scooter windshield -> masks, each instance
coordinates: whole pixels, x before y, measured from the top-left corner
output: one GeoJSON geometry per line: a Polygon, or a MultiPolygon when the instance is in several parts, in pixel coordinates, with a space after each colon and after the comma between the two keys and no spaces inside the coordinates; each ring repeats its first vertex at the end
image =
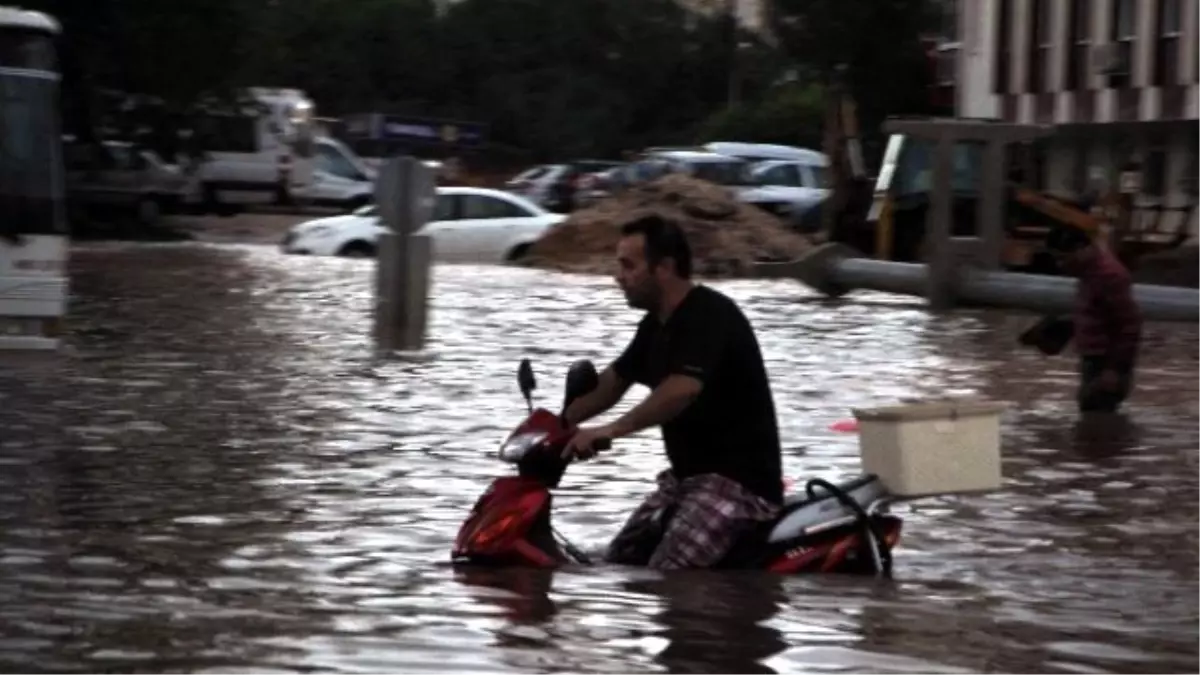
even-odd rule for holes
{"type": "Polygon", "coordinates": [[[513,463],[519,462],[525,457],[548,437],[548,433],[543,431],[529,431],[515,434],[503,443],[500,448],[499,455],[502,461],[513,463]]]}

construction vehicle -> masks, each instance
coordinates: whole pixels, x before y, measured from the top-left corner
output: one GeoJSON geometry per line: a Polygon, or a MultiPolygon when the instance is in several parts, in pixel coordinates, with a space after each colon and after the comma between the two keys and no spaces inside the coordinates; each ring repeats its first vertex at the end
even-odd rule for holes
{"type": "MultiPolygon", "coordinates": [[[[854,101],[836,79],[830,89],[824,148],[830,160],[832,194],[822,207],[803,216],[807,219],[821,218],[819,229],[812,222],[792,224],[802,230],[820,229],[823,240],[844,243],[873,258],[903,262],[924,261],[924,237],[930,200],[933,148],[932,142],[895,133],[890,136],[876,176],[868,176],[862,161],[854,101]]],[[[1149,225],[1131,226],[1131,198],[1108,194],[1092,204],[1027,188],[1025,178],[1033,176],[1032,145],[1015,143],[1007,148],[1005,243],[1000,258],[1005,269],[1047,274],[1059,274],[1058,264],[1045,248],[1044,241],[1053,226],[1071,226],[1103,238],[1132,270],[1141,256],[1179,247],[1189,236],[1184,226],[1166,232],[1162,217],[1149,225]]],[[[970,236],[976,232],[983,147],[982,143],[958,142],[954,148],[951,172],[953,235],[970,236]]],[[[1187,214],[1179,222],[1188,222],[1187,214]]]]}

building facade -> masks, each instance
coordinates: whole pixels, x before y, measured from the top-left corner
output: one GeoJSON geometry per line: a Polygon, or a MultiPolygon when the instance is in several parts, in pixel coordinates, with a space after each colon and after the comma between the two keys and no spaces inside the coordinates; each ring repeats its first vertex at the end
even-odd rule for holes
{"type": "Polygon", "coordinates": [[[956,36],[943,45],[944,59],[953,63],[955,108],[958,116],[996,119],[1014,123],[1055,125],[1055,133],[1038,148],[1036,187],[1073,196],[1116,187],[1123,171],[1135,170],[1140,179],[1138,203],[1177,211],[1194,225],[1195,212],[1186,213],[1186,205],[1195,203],[1200,122],[1197,115],[1200,74],[1197,35],[1199,0],[957,0],[956,36]]]}

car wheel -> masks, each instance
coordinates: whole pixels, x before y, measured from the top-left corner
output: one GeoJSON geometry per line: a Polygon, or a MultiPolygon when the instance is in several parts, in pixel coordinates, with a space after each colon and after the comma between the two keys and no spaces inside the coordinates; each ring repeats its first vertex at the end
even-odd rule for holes
{"type": "Polygon", "coordinates": [[[347,213],[351,213],[361,208],[370,204],[372,200],[369,196],[363,195],[347,200],[345,207],[347,213]]]}
{"type": "Polygon", "coordinates": [[[201,188],[202,197],[201,204],[201,208],[202,212],[213,214],[222,217],[228,217],[237,213],[229,205],[221,203],[219,193],[212,184],[204,183],[201,188]]]}
{"type": "Polygon", "coordinates": [[[137,203],[136,208],[138,223],[144,226],[151,226],[157,223],[161,215],[161,207],[158,200],[152,196],[143,196],[137,203]]]}
{"type": "Polygon", "coordinates": [[[376,247],[368,242],[359,240],[350,242],[342,246],[337,255],[344,257],[361,258],[376,257],[376,247]]]}
{"type": "Polygon", "coordinates": [[[532,246],[530,243],[524,243],[513,247],[507,254],[505,258],[507,262],[516,262],[521,260],[527,256],[532,246]]]}

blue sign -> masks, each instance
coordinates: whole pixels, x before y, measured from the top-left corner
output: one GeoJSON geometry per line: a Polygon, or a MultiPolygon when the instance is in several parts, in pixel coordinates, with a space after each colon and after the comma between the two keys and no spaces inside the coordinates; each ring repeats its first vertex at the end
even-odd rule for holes
{"type": "Polygon", "coordinates": [[[482,145],[486,140],[486,125],[481,123],[408,117],[395,115],[373,114],[352,117],[353,121],[347,124],[347,132],[352,135],[369,137],[376,140],[388,140],[405,141],[429,144],[461,146],[473,146],[482,145]]]}

